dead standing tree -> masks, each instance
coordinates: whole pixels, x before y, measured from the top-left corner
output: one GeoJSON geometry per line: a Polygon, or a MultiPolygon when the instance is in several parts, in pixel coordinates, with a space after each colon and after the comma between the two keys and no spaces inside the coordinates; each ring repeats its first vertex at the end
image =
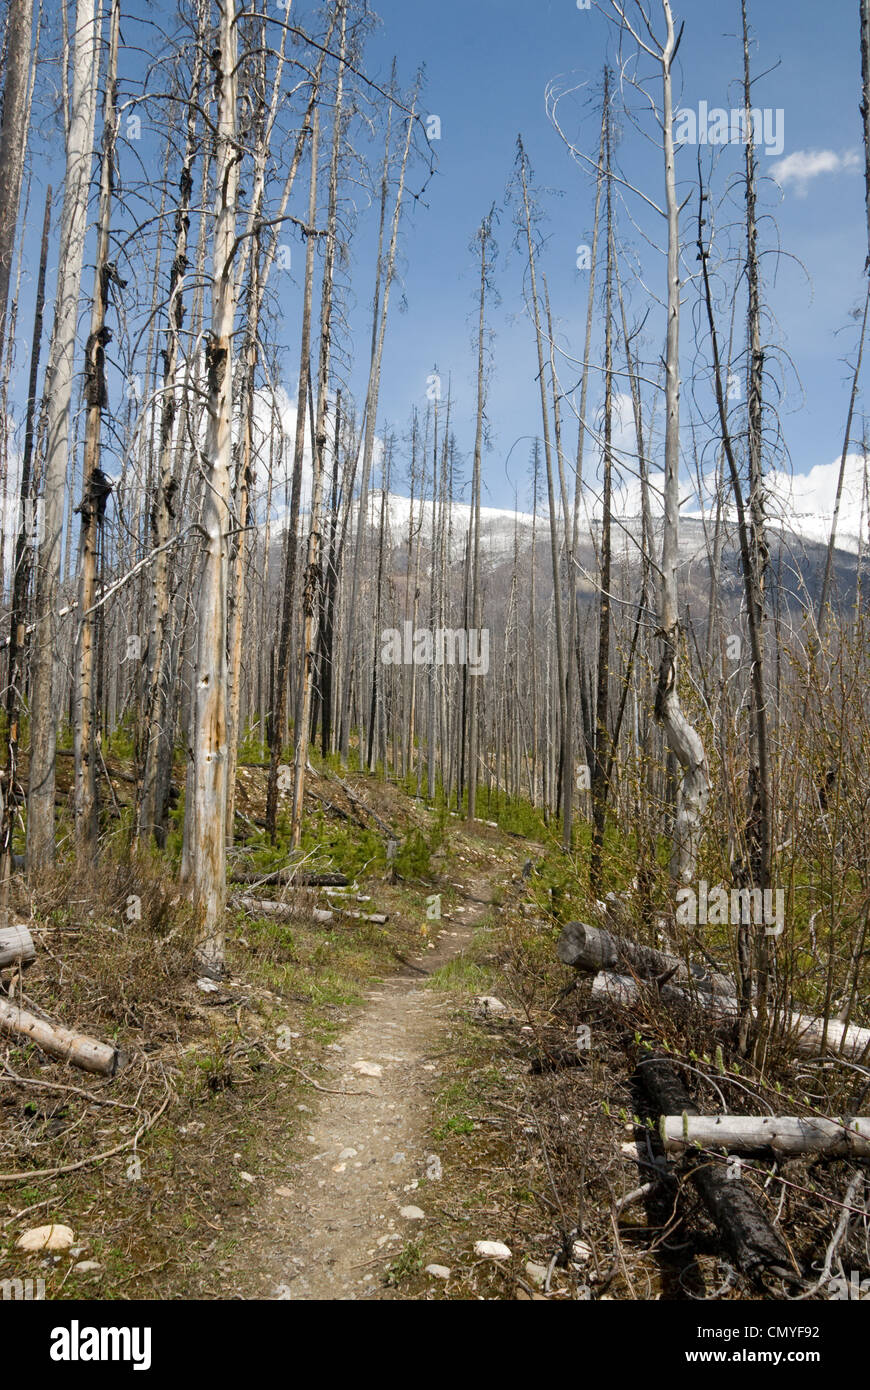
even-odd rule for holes
{"type": "Polygon", "coordinates": [[[35,635],[32,645],[31,746],[27,810],[27,862],[28,872],[54,862],[55,756],[58,720],[58,705],[55,672],[65,496],[70,447],[70,413],[77,319],[85,240],[99,61],[98,24],[94,0],[78,0],[72,54],[72,87],[66,143],[66,159],[55,316],[45,389],[46,411],[46,454],[44,466],[42,533],[36,568],[35,635]]]}
{"type": "MultiPolygon", "coordinates": [[[[410,113],[406,115],[406,136],[401,158],[389,245],[384,263],[382,251],[389,178],[390,146],[390,127],[387,132],[381,193],[381,216],[372,327],[372,348],[368,387],[366,396],[361,479],[350,586],[345,623],[345,655],[340,727],[340,747],[342,762],[346,765],[349,753],[356,606],[359,594],[363,549],[368,511],[368,490],[374,447],[381,372],[391,290],[394,280],[398,238],[406,176],[416,116],[416,96],[410,113]]],[[[394,108],[390,106],[390,126],[394,108]]]]}
{"type": "Polygon", "coordinates": [[[223,972],[224,949],[223,918],[226,895],[227,708],[227,595],[232,439],[232,343],[236,291],[233,258],[235,249],[238,187],[237,112],[237,0],[218,0],[220,19],[217,50],[212,54],[218,103],[216,201],[213,249],[212,322],[206,349],[208,396],[206,432],[202,459],[205,481],[202,521],[203,545],[197,602],[198,633],[194,702],[191,864],[198,933],[198,963],[204,972],[219,979],[223,972]]]}
{"type": "Polygon", "coordinates": [[[27,121],[29,66],[33,13],[33,0],[10,0],[7,25],[2,113],[0,125],[0,350],[5,343],[6,316],[10,279],[27,141],[27,121]]]}
{"type": "MultiPolygon", "coordinates": [[[[242,666],[242,637],[247,606],[245,573],[251,515],[250,501],[254,478],[254,421],[256,405],[256,376],[259,357],[259,331],[266,291],[277,254],[286,212],[320,95],[321,73],[337,17],[332,15],[323,47],[310,80],[308,100],[302,124],[297,136],[274,225],[274,233],[264,253],[262,249],[262,227],[274,220],[263,215],[268,160],[278,111],[290,6],[287,0],[268,111],[261,113],[256,134],[254,158],[254,185],[246,235],[240,253],[239,282],[243,278],[246,264],[250,260],[246,301],[246,320],[241,397],[241,429],[234,495],[237,526],[234,540],[229,632],[229,647],[227,839],[232,843],[234,830],[235,779],[240,733],[242,666]]],[[[305,232],[310,241],[315,235],[311,216],[305,232]]],[[[294,499],[298,501],[294,470],[294,499]]],[[[343,75],[344,52],[339,63],[343,75]]],[[[265,34],[265,15],[260,16],[265,34]]]]}
{"type": "Polygon", "coordinates": [[[14,555],[12,587],[6,705],[7,750],[0,839],[2,895],[2,906],[5,911],[13,857],[12,840],[15,819],[21,800],[21,792],[17,780],[20,721],[28,641],[27,637],[26,614],[36,536],[31,520],[33,510],[31,492],[39,366],[42,337],[52,193],[50,185],[46,193],[36,294],[19,495],[19,524],[14,555]]]}
{"type": "Polygon", "coordinates": [[[106,322],[111,282],[123,285],[109,259],[110,224],[113,189],[113,170],[117,125],[116,88],[121,0],[112,0],[109,50],[106,75],[105,110],[101,163],[97,247],[90,331],[86,351],[85,374],[86,421],[85,428],[83,497],[78,509],[81,517],[79,561],[79,602],[75,658],[75,710],[74,729],[76,850],[80,863],[89,864],[95,860],[99,828],[96,783],[97,739],[95,689],[95,653],[97,565],[104,515],[110,484],[100,465],[102,418],[107,396],[104,350],[112,335],[106,322]]]}
{"type": "Polygon", "coordinates": [[[661,0],[665,39],[656,38],[646,6],[639,0],[633,6],[648,38],[643,38],[620,0],[609,0],[610,6],[642,52],[649,56],[661,69],[662,97],[658,118],[661,127],[664,162],[665,209],[646,201],[665,217],[667,229],[667,321],[665,363],[664,511],[658,618],[661,653],[654,716],[663,726],[667,743],[681,769],[675,817],[671,831],[670,877],[673,887],[690,885],[695,876],[703,817],[709,796],[709,777],[703,741],[682,709],[679,686],[680,626],[678,600],[680,432],[680,359],[681,274],[680,205],[677,194],[674,138],[673,67],[683,30],[677,35],[670,0],[661,0]]]}
{"type": "MultiPolygon", "coordinates": [[[[157,796],[159,755],[162,733],[162,684],[170,605],[169,585],[170,569],[169,541],[176,512],[178,487],[174,467],[178,410],[176,379],[185,313],[184,296],[188,263],[188,246],[194,161],[197,147],[197,110],[202,79],[203,46],[196,42],[193,53],[184,150],[178,184],[179,192],[174,226],[175,242],[169,289],[166,344],[163,350],[163,393],[160,410],[159,445],[156,494],[151,511],[151,532],[155,553],[145,679],[142,746],[143,764],[135,835],[147,840],[154,833],[158,819],[157,796]]],[[[205,28],[201,0],[197,23],[201,31],[205,28]]]]}
{"type": "MultiPolygon", "coordinates": [[[[480,565],[480,533],[481,471],[486,403],[485,339],[486,335],[486,300],[491,263],[495,253],[493,242],[493,223],[495,214],[494,207],[482,221],[475,238],[480,257],[480,273],[477,381],[477,404],[470,527],[470,593],[466,610],[470,620],[466,625],[475,631],[478,644],[481,626],[480,565]]],[[[478,775],[479,741],[478,678],[471,676],[468,705],[468,756],[467,779],[468,796],[467,811],[469,820],[475,819],[478,775]]],[[[462,679],[468,680],[467,666],[462,679]]],[[[465,639],[470,642],[471,638],[468,632],[465,639]]]]}
{"type": "MultiPolygon", "coordinates": [[[[531,304],[530,311],[535,329],[542,417],[542,430],[548,498],[557,676],[558,680],[559,760],[559,787],[563,786],[567,770],[567,751],[570,743],[567,737],[565,663],[565,653],[558,516],[555,498],[552,444],[544,356],[544,338],[540,302],[537,286],[536,255],[533,227],[533,214],[529,183],[530,170],[522,139],[518,138],[518,169],[522,206],[521,231],[525,232],[530,282],[529,288],[531,304]]],[[[557,795],[553,802],[557,811],[561,797],[557,795]]]]}
{"type": "Polygon", "coordinates": [[[283,591],[281,599],[273,731],[266,805],[266,822],[269,835],[274,840],[276,833],[280,759],[286,736],[289,670],[296,569],[297,532],[302,490],[306,412],[310,378],[310,351],[314,263],[314,226],[317,208],[317,177],[319,125],[315,111],[311,140],[307,243],[304,281],[298,390],[297,395],[292,490],[290,515],[285,537],[285,557],[283,591]]]}
{"type": "MultiPolygon", "coordinates": [[[[317,594],[319,575],[321,531],[321,508],[325,471],[335,262],[338,249],[338,186],[344,115],[344,66],[347,41],[347,5],[340,0],[341,26],[339,60],[337,72],[329,178],[325,256],[321,290],[321,324],[316,413],[312,455],[312,488],[307,555],[303,592],[302,686],[296,730],[291,828],[291,846],[298,849],[301,839],[305,776],[308,759],[311,707],[318,628],[317,594]]],[[[332,459],[333,479],[337,470],[339,440],[336,432],[333,441],[332,459]]]]}

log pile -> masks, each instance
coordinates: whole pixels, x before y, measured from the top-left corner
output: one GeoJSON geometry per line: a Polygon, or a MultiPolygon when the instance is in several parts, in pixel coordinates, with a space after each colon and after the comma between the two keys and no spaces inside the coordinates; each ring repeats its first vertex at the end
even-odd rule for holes
{"type": "Polygon", "coordinates": [[[691,984],[694,989],[709,996],[737,995],[732,977],[709,970],[666,953],[640,945],[601,929],[578,922],[569,922],[563,928],[557,947],[558,959],[573,968],[593,972],[616,970],[620,967],[646,979],[670,978],[691,984]]]}
{"type": "MultiPolygon", "coordinates": [[[[798,1052],[816,1056],[824,1049],[849,1058],[862,1058],[870,1049],[870,1029],[845,1024],[833,1019],[825,1020],[793,1012],[784,1020],[788,1037],[798,1052]]],[[[690,1005],[702,1002],[713,1018],[723,1021],[738,1017],[739,1007],[736,995],[691,995],[688,990],[666,983],[659,986],[658,993],[663,1000],[690,1005]]],[[[637,1003],[641,997],[641,986],[636,979],[602,970],[592,983],[592,997],[625,1006],[637,1003]]]]}
{"type": "MultiPolygon", "coordinates": [[[[757,1154],[781,1159],[813,1153],[833,1158],[870,1159],[870,1118],[847,1117],[842,1119],[700,1114],[670,1058],[657,1054],[641,1060],[637,1077],[659,1118],[659,1136],[666,1155],[687,1158],[687,1171],[738,1270],[753,1279],[768,1274],[798,1282],[802,1275],[780,1234],[774,1229],[740,1175],[740,1166],[712,1160],[691,1161],[701,1150],[714,1154],[757,1154]]],[[[575,969],[594,973],[592,999],[629,1008],[648,996],[700,1009],[713,1021],[729,1022],[740,1015],[735,982],[720,970],[700,966],[669,953],[636,944],[625,937],[576,921],[564,926],[557,947],[560,960],[575,969]]],[[[827,1049],[853,1059],[870,1055],[870,1029],[791,1012],[782,1021],[788,1038],[799,1053],[818,1055],[827,1049]]]]}
{"type": "MultiPolygon", "coordinates": [[[[730,1176],[723,1164],[700,1163],[692,1166],[689,1175],[736,1266],[745,1275],[754,1278],[766,1273],[792,1280],[801,1277],[783,1240],[770,1224],[749,1189],[742,1180],[730,1176]]],[[[698,1116],[698,1111],[668,1058],[654,1056],[644,1060],[638,1068],[639,1078],[655,1109],[662,1115],[698,1116]]]]}
{"type": "MultiPolygon", "coordinates": [[[[640,980],[653,983],[662,999],[703,1008],[717,1019],[726,1021],[739,1015],[737,989],[731,977],[664,952],[639,945],[627,939],[579,922],[569,922],[562,930],[557,946],[559,959],[573,968],[597,973],[592,988],[592,997],[627,1006],[639,1001],[641,994],[640,980]]],[[[826,1049],[856,1060],[870,1053],[870,1029],[845,1024],[834,1019],[826,1020],[791,1011],[784,1021],[788,1037],[799,1052],[813,1056],[826,1049]]]]}

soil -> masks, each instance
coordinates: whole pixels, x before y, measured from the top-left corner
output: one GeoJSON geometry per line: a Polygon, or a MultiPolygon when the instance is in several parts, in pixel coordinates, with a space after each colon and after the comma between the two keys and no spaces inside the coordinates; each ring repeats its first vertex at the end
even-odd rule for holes
{"type": "Polygon", "coordinates": [[[380,1278],[386,1268],[425,1226],[426,1204],[434,1195],[430,1185],[425,1198],[417,1198],[417,1184],[439,1161],[424,1150],[433,1090],[438,1086],[443,1064],[438,1061],[449,1025],[450,998],[427,984],[429,975],[468,947],[475,929],[490,910],[491,878],[481,876],[467,884],[463,898],[468,910],[437,932],[429,950],[426,943],[401,972],[371,989],[362,1015],[334,1048],[329,1091],[319,1092],[303,1141],[311,1152],[261,1207],[255,1219],[266,1240],[261,1247],[260,1297],[300,1300],[390,1298],[390,1290],[380,1278]]]}

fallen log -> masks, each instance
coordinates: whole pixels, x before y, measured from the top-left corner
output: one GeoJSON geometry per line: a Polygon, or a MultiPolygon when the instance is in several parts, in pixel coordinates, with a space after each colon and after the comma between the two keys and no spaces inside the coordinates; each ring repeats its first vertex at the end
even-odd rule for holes
{"type": "MultiPolygon", "coordinates": [[[[833,1019],[828,1021],[826,1031],[824,1020],[793,1012],[786,1017],[786,1036],[801,1053],[816,1056],[821,1050],[823,1036],[827,1050],[851,1058],[861,1058],[870,1048],[870,1029],[845,1024],[833,1019]]],[[[710,1011],[714,1017],[725,1019],[737,1017],[740,1011],[737,997],[724,995],[691,994],[685,990],[666,983],[658,991],[663,1000],[698,1006],[710,1011]]],[[[592,986],[592,997],[628,1006],[640,1000],[641,992],[637,980],[602,970],[596,977],[592,986]]]]}
{"type": "Polygon", "coordinates": [[[267,916],[279,920],[286,920],[299,914],[299,906],[267,900],[259,899],[243,895],[235,895],[231,898],[230,905],[235,909],[240,910],[260,916],[267,916]]]}
{"type": "Polygon", "coordinates": [[[18,923],[0,929],[0,969],[13,966],[28,967],[36,958],[36,951],[30,932],[25,924],[18,923]]]}
{"type": "Polygon", "coordinates": [[[593,971],[622,969],[622,973],[627,968],[642,978],[655,978],[669,975],[676,980],[694,984],[696,988],[709,994],[735,996],[736,990],[733,978],[694,964],[687,964],[683,959],[655,949],[643,946],[581,922],[569,922],[563,927],[557,946],[557,953],[562,962],[576,969],[593,971]]]}
{"type": "MultiPolygon", "coordinates": [[[[753,1279],[766,1272],[793,1280],[799,1277],[785,1243],[770,1224],[753,1196],[741,1179],[728,1176],[725,1166],[712,1163],[702,1163],[690,1169],[689,1174],[738,1269],[753,1279]]],[[[659,1055],[642,1060],[637,1075],[659,1114],[698,1116],[698,1111],[670,1061],[659,1055]]]]}
{"type": "MultiPolygon", "coordinates": [[[[232,907],[259,915],[268,916],[278,920],[287,920],[301,915],[299,905],[277,902],[267,899],[260,899],[244,895],[234,895],[231,900],[232,907]]],[[[389,919],[387,914],[375,913],[365,913],[334,906],[327,910],[314,907],[311,912],[315,920],[322,922],[332,921],[336,916],[360,920],[380,925],[385,924],[389,919]]]]}
{"type": "Polygon", "coordinates": [[[234,870],[230,876],[230,882],[236,883],[269,885],[274,884],[288,885],[300,887],[350,887],[350,881],[346,875],[339,873],[303,873],[291,868],[284,868],[264,874],[260,872],[244,870],[234,870]]]}
{"type": "Polygon", "coordinates": [[[664,1148],[670,1153],[680,1153],[692,1148],[725,1149],[731,1152],[746,1153],[769,1151],[778,1157],[815,1153],[835,1157],[870,1158],[870,1118],[854,1118],[846,1120],[815,1118],[727,1115],[708,1116],[685,1113],[662,1115],[659,1130],[664,1148]]]}
{"type": "Polygon", "coordinates": [[[123,1063],[123,1055],[119,1050],[84,1035],[50,1023],[18,1007],[5,998],[0,998],[0,1031],[32,1042],[44,1053],[87,1071],[112,1077],[123,1063]]]}

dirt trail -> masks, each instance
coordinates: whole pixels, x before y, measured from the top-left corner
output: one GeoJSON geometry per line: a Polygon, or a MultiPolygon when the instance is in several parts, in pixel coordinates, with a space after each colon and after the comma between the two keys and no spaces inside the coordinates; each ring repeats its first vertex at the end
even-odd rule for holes
{"type": "Polygon", "coordinates": [[[310,1092],[311,1113],[302,1141],[310,1151],[286,1182],[292,1196],[271,1195],[257,1222],[275,1231],[268,1250],[261,1247],[263,1298],[298,1300],[390,1298],[378,1275],[426,1225],[427,1205],[437,1199],[437,1184],[426,1184],[419,1195],[412,1184],[438,1164],[423,1148],[432,1097],[442,1069],[433,1055],[448,1026],[452,998],[426,986],[428,974],[466,949],[475,927],[489,912],[492,877],[480,877],[466,885],[463,913],[444,923],[431,951],[425,948],[412,960],[415,966],[371,989],[363,1015],[326,1056],[337,1059],[324,1083],[346,1094],[310,1092]],[[404,1207],[423,1211],[424,1219],[400,1212],[404,1207]]]}

